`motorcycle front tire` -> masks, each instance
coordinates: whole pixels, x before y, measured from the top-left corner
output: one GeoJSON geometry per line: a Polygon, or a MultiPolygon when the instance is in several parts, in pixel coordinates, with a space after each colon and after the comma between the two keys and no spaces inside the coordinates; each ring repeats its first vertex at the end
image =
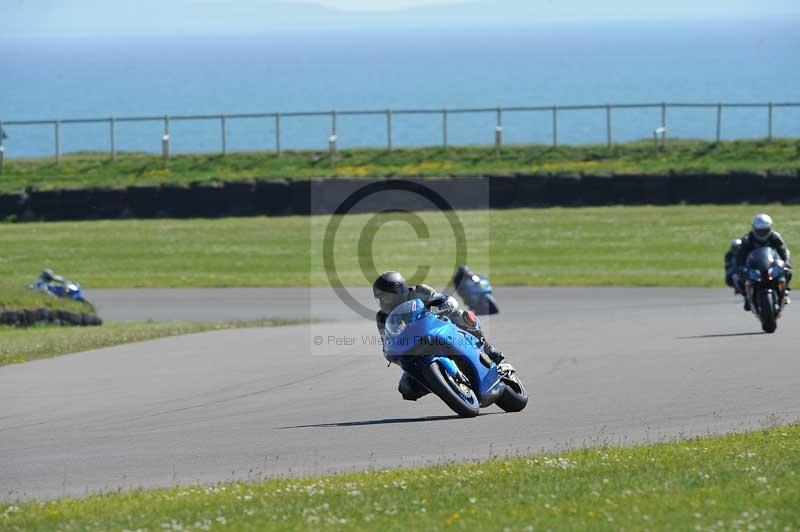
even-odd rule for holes
{"type": "Polygon", "coordinates": [[[763,332],[770,334],[774,333],[777,327],[777,320],[775,308],[775,302],[773,301],[774,293],[765,291],[762,295],[762,299],[760,313],[760,318],[763,332]]]}
{"type": "Polygon", "coordinates": [[[473,390],[470,389],[466,394],[458,392],[459,386],[455,381],[447,372],[443,371],[438,362],[434,361],[431,364],[424,368],[422,372],[429,389],[457,414],[462,417],[474,417],[478,415],[480,407],[478,399],[473,390]]]}

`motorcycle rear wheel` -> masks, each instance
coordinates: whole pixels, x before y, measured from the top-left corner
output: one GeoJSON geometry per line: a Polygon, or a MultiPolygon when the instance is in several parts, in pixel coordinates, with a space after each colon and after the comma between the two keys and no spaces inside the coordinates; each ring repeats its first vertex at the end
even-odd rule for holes
{"type": "Polygon", "coordinates": [[[498,407],[507,412],[518,412],[522,410],[526,407],[528,400],[528,392],[524,385],[514,371],[507,377],[502,378],[506,388],[498,399],[496,403],[498,407]]]}
{"type": "Polygon", "coordinates": [[[423,369],[423,374],[429,389],[457,414],[462,417],[476,417],[479,413],[480,406],[474,391],[465,385],[456,383],[452,376],[441,368],[438,362],[433,361],[430,365],[423,369]]]}

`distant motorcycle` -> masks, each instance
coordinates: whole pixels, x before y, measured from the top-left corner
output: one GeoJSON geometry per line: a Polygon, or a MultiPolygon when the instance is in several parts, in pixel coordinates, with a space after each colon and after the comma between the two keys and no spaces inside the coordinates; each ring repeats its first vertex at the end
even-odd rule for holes
{"type": "Polygon", "coordinates": [[[478,338],[456,326],[450,319],[425,308],[421,299],[415,299],[399,305],[387,317],[383,342],[384,357],[390,362],[398,365],[420,384],[436,395],[461,417],[473,417],[478,415],[480,408],[495,404],[505,411],[516,412],[524,409],[528,401],[528,392],[511,364],[496,364],[484,353],[478,338]]]}
{"type": "Polygon", "coordinates": [[[775,250],[769,247],[761,247],[751,252],[746,261],[744,270],[745,284],[745,296],[748,300],[752,311],[762,324],[762,330],[767,333],[773,333],[777,327],[777,322],[786,303],[786,265],[775,250]]]}
{"type": "Polygon", "coordinates": [[[78,301],[85,302],[86,300],[83,295],[80,283],[66,280],[59,275],[55,275],[52,270],[46,269],[40,275],[28,288],[46,293],[55,297],[64,297],[78,301]]]}
{"type": "Polygon", "coordinates": [[[736,259],[738,250],[742,243],[742,239],[735,239],[731,242],[731,246],[724,256],[725,278],[725,284],[734,289],[735,294],[741,294],[738,284],[737,267],[737,263],[736,259]]]}
{"type": "Polygon", "coordinates": [[[464,302],[466,306],[477,314],[482,315],[487,315],[496,314],[500,311],[493,293],[493,289],[488,279],[484,276],[476,274],[470,270],[467,266],[460,266],[454,276],[452,282],[458,294],[464,302]]]}

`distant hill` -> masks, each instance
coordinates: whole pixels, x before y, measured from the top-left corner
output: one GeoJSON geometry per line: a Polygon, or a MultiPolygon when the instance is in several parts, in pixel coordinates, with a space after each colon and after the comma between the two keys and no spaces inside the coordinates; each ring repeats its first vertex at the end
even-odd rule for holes
{"type": "Polygon", "coordinates": [[[795,0],[772,0],[765,2],[750,0],[672,0],[668,2],[633,0],[467,0],[462,3],[391,11],[345,11],[327,8],[313,2],[280,0],[3,0],[5,6],[0,17],[0,35],[162,33],[250,33],[281,29],[308,28],[351,28],[418,27],[447,28],[477,26],[537,25],[564,22],[595,22],[629,20],[655,20],[678,19],[708,20],[771,16],[800,15],[800,3],[795,0]]]}

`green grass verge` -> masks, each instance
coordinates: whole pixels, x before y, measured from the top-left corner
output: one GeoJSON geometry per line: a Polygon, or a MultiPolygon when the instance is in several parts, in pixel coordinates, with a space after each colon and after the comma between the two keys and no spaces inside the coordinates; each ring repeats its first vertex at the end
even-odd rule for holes
{"type": "Polygon", "coordinates": [[[27,289],[23,286],[30,283],[36,275],[34,272],[26,282],[19,278],[20,284],[16,285],[6,281],[0,282],[0,310],[18,310],[44,308],[55,310],[62,310],[74,312],[94,313],[94,308],[90,303],[76,301],[66,298],[56,298],[40,292],[27,289]]]}
{"type": "Polygon", "coordinates": [[[267,321],[254,322],[179,322],[107,323],[98,327],[63,327],[37,326],[25,329],[0,327],[0,366],[24,362],[66,354],[165,337],[183,335],[215,330],[275,326],[284,324],[287,322],[267,321]]]}
{"type": "Polygon", "coordinates": [[[396,149],[390,153],[381,149],[357,149],[340,151],[335,168],[325,152],[299,151],[284,152],[280,158],[273,153],[233,153],[224,157],[214,154],[175,155],[165,169],[159,155],[137,153],[120,153],[116,162],[112,162],[108,153],[80,153],[63,155],[60,167],[52,158],[7,160],[0,191],[10,191],[33,187],[40,189],[63,188],[107,187],[167,183],[214,182],[239,179],[305,178],[335,176],[468,176],[510,172],[568,174],[585,173],[596,174],[619,173],[712,172],[782,170],[800,170],[800,139],[777,139],[772,141],[731,141],[716,143],[703,141],[671,140],[667,150],[657,150],[649,140],[617,145],[609,149],[604,145],[550,147],[539,145],[505,147],[498,158],[492,148],[472,147],[396,149]]]}
{"type": "Polygon", "coordinates": [[[452,465],[406,470],[357,473],[330,477],[186,487],[22,504],[0,505],[0,528],[7,530],[108,530],[204,530],[220,528],[236,530],[442,530],[796,530],[800,525],[800,426],[796,425],[755,433],[708,438],[651,446],[588,449],[558,455],[495,460],[478,464],[452,465]]]}
{"type": "MultiPolygon", "coordinates": [[[[502,211],[468,211],[457,213],[467,233],[467,262],[474,270],[486,273],[495,284],[543,285],[722,286],[722,257],[731,239],[745,233],[755,212],[769,211],[790,247],[800,241],[800,206],[737,206],[689,206],[525,209],[502,211]]],[[[330,216],[236,218],[213,220],[148,220],[13,224],[0,224],[4,252],[0,258],[0,277],[12,285],[26,285],[44,266],[52,268],[82,282],[85,289],[105,287],[323,286],[328,282],[323,268],[322,243],[330,216]]],[[[373,214],[345,216],[336,238],[334,259],[340,279],[347,285],[369,286],[373,279],[361,273],[359,261],[373,256],[376,270],[397,269],[410,275],[421,265],[431,265],[427,281],[440,286],[446,284],[456,260],[453,232],[441,213],[419,213],[430,231],[430,238],[420,239],[408,223],[395,220],[379,227],[372,251],[358,248],[359,235],[373,214]]]]}

